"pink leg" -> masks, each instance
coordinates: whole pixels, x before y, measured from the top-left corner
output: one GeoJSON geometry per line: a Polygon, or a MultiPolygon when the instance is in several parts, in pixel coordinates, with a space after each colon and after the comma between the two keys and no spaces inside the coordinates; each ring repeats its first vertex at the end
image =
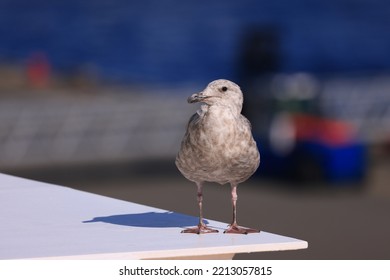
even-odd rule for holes
{"type": "Polygon", "coordinates": [[[212,233],[216,233],[219,231],[217,230],[216,230],[206,226],[206,225],[203,221],[203,211],[202,207],[203,197],[202,190],[203,186],[203,182],[197,182],[197,199],[199,207],[199,223],[196,227],[188,228],[182,231],[182,233],[193,233],[197,234],[212,233]]]}
{"type": "Polygon", "coordinates": [[[260,230],[242,227],[237,225],[237,211],[236,206],[238,197],[237,192],[237,184],[231,184],[232,207],[233,209],[233,218],[232,222],[224,233],[244,234],[254,233],[258,233],[261,231],[260,230]]]}

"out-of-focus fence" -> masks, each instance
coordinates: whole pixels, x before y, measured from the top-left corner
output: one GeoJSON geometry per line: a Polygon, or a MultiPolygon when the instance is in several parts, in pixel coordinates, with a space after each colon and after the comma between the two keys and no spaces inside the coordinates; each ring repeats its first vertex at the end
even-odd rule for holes
{"type": "Polygon", "coordinates": [[[164,95],[104,94],[106,95],[76,96],[69,95],[57,96],[23,96],[23,98],[4,98],[0,102],[0,166],[4,168],[25,167],[56,164],[83,163],[170,157],[175,155],[183,135],[186,123],[191,113],[184,97],[164,95]]]}

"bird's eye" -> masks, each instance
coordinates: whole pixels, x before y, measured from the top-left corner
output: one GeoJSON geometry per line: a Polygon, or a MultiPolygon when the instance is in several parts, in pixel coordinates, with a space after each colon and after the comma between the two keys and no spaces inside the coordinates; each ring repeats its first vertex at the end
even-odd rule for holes
{"type": "Polygon", "coordinates": [[[229,89],[225,86],[220,89],[224,92],[225,92],[229,89]]]}

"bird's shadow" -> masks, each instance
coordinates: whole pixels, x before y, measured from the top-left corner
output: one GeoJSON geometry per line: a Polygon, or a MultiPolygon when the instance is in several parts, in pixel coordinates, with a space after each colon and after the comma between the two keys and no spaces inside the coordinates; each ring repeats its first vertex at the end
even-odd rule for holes
{"type": "MultiPolygon", "coordinates": [[[[197,225],[199,221],[199,219],[195,217],[177,213],[173,212],[146,212],[144,213],[115,215],[99,217],[96,217],[91,220],[83,221],[83,223],[91,223],[100,222],[123,226],[140,227],[160,228],[179,227],[185,227],[197,225]]],[[[204,220],[204,224],[208,224],[208,220],[204,220]]]]}

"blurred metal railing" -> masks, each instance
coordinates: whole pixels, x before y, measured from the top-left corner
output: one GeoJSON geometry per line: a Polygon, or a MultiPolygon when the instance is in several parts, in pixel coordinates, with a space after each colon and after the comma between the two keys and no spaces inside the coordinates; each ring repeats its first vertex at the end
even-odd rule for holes
{"type": "Polygon", "coordinates": [[[191,107],[186,105],[185,97],[162,95],[121,95],[109,94],[98,96],[41,96],[18,98],[6,98],[0,101],[0,167],[20,167],[38,165],[59,164],[81,162],[131,160],[150,158],[174,157],[184,132],[185,125],[191,113],[191,107]]]}
{"type": "MultiPolygon", "coordinates": [[[[0,98],[0,168],[10,168],[41,165],[119,161],[122,160],[129,161],[142,159],[173,158],[178,150],[188,119],[197,108],[186,104],[186,94],[155,94],[108,93],[93,95],[72,95],[68,94],[38,95],[27,94],[23,96],[7,97],[0,98]]],[[[346,121],[354,124],[361,139],[369,144],[390,140],[390,76],[380,76],[379,77],[353,78],[343,77],[321,80],[321,92],[319,98],[319,105],[325,117],[346,121]]],[[[189,95],[192,91],[187,89],[189,95]]]]}

